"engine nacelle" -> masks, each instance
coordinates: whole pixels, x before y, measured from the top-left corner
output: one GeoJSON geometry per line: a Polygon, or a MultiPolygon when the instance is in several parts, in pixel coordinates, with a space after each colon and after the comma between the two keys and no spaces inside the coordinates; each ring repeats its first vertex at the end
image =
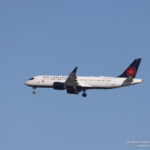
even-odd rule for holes
{"type": "Polygon", "coordinates": [[[69,94],[78,94],[80,92],[73,89],[68,89],[67,92],[69,94]]]}
{"type": "Polygon", "coordinates": [[[65,84],[60,82],[54,82],[53,87],[55,90],[64,90],[65,88],[65,84]]]}

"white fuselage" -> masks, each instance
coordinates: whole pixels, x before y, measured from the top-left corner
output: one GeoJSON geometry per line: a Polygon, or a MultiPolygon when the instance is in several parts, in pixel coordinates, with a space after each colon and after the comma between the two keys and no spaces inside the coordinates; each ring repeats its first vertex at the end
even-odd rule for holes
{"type": "Polygon", "coordinates": [[[48,76],[50,75],[36,76],[31,78],[25,83],[26,85],[31,87],[34,89],[33,94],[35,94],[35,89],[39,87],[44,88],[52,88],[56,90],[67,90],[65,91],[69,94],[78,94],[83,91],[82,96],[85,97],[87,96],[86,91],[86,90],[93,89],[109,89],[123,87],[141,83],[144,81],[141,79],[135,79],[141,60],[141,58],[136,58],[131,64],[122,74],[117,77],[110,77],[100,76],[96,77],[90,76],[78,76],[76,75],[78,67],[75,67],[71,73],[70,72],[69,76],[48,76]]]}
{"type": "MultiPolygon", "coordinates": [[[[131,79],[127,78],[111,77],[106,77],[102,76],[96,77],[78,76],[77,79],[78,85],[87,89],[106,89],[117,88],[125,86],[128,86],[141,83],[144,81],[141,79],[131,79]]],[[[48,76],[42,75],[44,76],[35,76],[33,80],[28,80],[25,84],[32,87],[46,87],[53,88],[53,84],[56,82],[66,83],[64,82],[67,80],[68,76],[48,76]]]]}

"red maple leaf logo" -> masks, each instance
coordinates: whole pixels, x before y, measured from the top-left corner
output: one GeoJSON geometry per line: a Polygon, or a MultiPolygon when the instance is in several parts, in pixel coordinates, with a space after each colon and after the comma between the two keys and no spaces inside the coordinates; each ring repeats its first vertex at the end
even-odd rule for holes
{"type": "Polygon", "coordinates": [[[136,75],[136,69],[133,67],[129,67],[126,72],[129,77],[132,77],[136,75]]]}

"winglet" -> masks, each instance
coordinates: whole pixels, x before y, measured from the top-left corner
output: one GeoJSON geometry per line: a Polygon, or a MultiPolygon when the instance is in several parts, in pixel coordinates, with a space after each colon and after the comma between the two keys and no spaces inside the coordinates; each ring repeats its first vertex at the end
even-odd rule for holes
{"type": "Polygon", "coordinates": [[[75,67],[75,68],[72,72],[76,73],[76,72],[78,68],[79,67],[75,67]]]}

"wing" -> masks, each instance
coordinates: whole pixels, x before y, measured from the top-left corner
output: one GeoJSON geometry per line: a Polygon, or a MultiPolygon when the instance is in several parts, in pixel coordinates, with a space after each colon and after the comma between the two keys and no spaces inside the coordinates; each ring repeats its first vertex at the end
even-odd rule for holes
{"type": "Polygon", "coordinates": [[[77,71],[77,66],[69,75],[65,83],[67,87],[67,88],[71,88],[76,89],[76,88],[78,85],[76,73],[77,71]]]}

